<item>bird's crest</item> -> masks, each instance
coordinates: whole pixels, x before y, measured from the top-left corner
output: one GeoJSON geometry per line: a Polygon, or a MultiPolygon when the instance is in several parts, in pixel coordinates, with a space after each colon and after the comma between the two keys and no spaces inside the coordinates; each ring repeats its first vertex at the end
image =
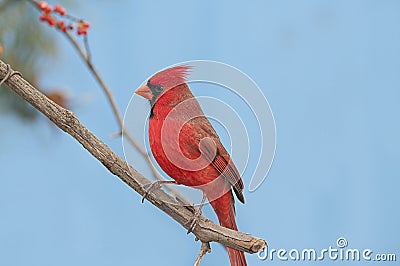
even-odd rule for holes
{"type": "Polygon", "coordinates": [[[169,68],[161,71],[157,73],[150,79],[150,83],[156,85],[161,85],[165,87],[166,88],[171,88],[186,82],[186,79],[189,74],[189,73],[193,67],[192,66],[184,65],[169,68]]]}

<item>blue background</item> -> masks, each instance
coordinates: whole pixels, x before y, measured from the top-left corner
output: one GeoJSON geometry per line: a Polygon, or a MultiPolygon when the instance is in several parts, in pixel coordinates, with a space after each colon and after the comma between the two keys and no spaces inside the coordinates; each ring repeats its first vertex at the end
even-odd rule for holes
{"type": "MultiPolygon", "coordinates": [[[[221,61],[239,68],[255,80],[266,95],[275,117],[277,130],[277,147],[275,159],[268,177],[261,187],[253,193],[245,192],[246,205],[237,204],[237,220],[240,230],[266,239],[270,248],[300,249],[307,248],[321,249],[336,245],[336,239],[342,236],[347,239],[349,248],[370,248],[376,253],[396,253],[399,261],[399,205],[400,113],[400,2],[395,0],[373,1],[366,0],[336,1],[166,1],[122,1],[84,1],[72,12],[91,21],[90,38],[94,62],[113,91],[121,111],[125,109],[135,88],[156,71],[174,63],[195,59],[207,59],[221,61]]],[[[1,177],[0,182],[0,265],[193,265],[200,246],[183,228],[149,203],[140,204],[140,196],[112,175],[74,140],[54,127],[44,117],[36,124],[25,124],[13,117],[2,116],[0,146],[1,177]]],[[[75,104],[74,111],[85,125],[119,154],[123,156],[121,140],[109,138],[118,128],[108,104],[91,76],[69,43],[60,34],[59,43],[62,54],[58,61],[48,61],[43,87],[58,85],[68,89],[75,104]]],[[[221,245],[212,243],[212,252],[205,257],[202,265],[228,265],[228,256],[221,245]]],[[[287,264],[304,264],[299,262],[260,261],[256,255],[247,255],[248,265],[287,264]]],[[[204,215],[216,219],[209,207],[204,215]]],[[[326,260],[321,265],[340,263],[326,260]]],[[[360,266],[366,262],[353,262],[360,266]]]]}

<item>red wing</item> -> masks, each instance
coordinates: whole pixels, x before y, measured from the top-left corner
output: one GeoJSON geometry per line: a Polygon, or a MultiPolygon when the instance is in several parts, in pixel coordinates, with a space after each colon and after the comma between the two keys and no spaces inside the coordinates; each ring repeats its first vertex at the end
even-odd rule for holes
{"type": "Polygon", "coordinates": [[[217,170],[224,176],[233,187],[234,190],[236,195],[241,202],[244,203],[244,199],[242,191],[243,191],[244,187],[243,182],[238,171],[235,166],[229,155],[223,156],[219,154],[217,154],[213,162],[212,163],[217,170]]]}
{"type": "Polygon", "coordinates": [[[227,181],[231,184],[239,200],[244,204],[244,198],[242,192],[244,188],[243,182],[237,169],[234,164],[229,155],[223,146],[217,134],[208,119],[204,117],[197,117],[189,122],[187,125],[193,128],[189,132],[196,132],[196,142],[198,146],[198,149],[202,151],[207,158],[212,164],[218,172],[224,176],[227,181]]]}

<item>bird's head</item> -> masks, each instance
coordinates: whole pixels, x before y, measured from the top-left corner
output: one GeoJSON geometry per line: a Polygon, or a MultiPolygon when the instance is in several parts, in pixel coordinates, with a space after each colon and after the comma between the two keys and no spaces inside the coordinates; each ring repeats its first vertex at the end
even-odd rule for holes
{"type": "Polygon", "coordinates": [[[159,72],[154,75],[144,84],[139,87],[135,92],[137,94],[149,100],[154,103],[163,93],[181,84],[186,82],[186,78],[189,74],[192,67],[185,65],[181,65],[183,66],[178,66],[166,69],[159,72]]]}

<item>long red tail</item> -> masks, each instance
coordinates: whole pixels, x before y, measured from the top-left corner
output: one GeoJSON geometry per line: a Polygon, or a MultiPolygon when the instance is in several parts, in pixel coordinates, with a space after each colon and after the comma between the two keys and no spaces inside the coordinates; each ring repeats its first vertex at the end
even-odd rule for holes
{"type": "MultiPolygon", "coordinates": [[[[232,229],[237,231],[237,226],[235,220],[234,200],[231,190],[221,197],[215,200],[210,202],[213,208],[216,213],[221,226],[223,226],[227,228],[232,229]]],[[[232,266],[247,266],[245,256],[243,252],[229,247],[227,249],[231,265],[232,266]]]]}

